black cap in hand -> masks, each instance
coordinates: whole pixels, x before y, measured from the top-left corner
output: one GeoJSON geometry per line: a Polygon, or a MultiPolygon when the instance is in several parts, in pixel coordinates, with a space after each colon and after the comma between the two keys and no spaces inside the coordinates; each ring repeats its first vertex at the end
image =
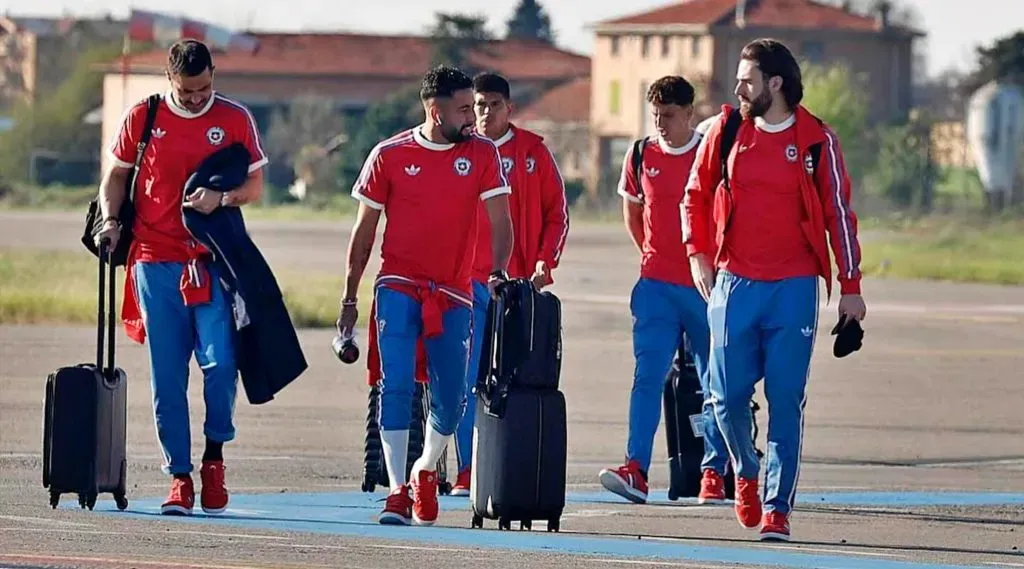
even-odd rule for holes
{"type": "Polygon", "coordinates": [[[834,328],[832,329],[831,334],[836,336],[833,348],[833,353],[836,358],[842,358],[858,350],[862,347],[864,332],[858,320],[842,315],[834,328]]]}

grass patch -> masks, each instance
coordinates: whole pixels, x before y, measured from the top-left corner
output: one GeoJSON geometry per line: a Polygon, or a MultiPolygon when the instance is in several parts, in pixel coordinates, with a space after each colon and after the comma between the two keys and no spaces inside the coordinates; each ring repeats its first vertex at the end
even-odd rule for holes
{"type": "MultiPolygon", "coordinates": [[[[37,324],[42,323],[95,325],[96,320],[98,262],[86,252],[48,251],[17,249],[0,249],[0,324],[37,324]]],[[[329,328],[334,326],[338,312],[338,303],[343,287],[343,276],[325,273],[274,271],[282,291],[291,317],[296,327],[329,328]]],[[[360,292],[360,320],[364,323],[369,311],[370,282],[364,278],[364,285],[360,292]]],[[[124,271],[120,269],[117,273],[117,309],[119,314],[123,291],[124,271]]]]}
{"type": "Polygon", "coordinates": [[[863,272],[868,275],[918,279],[1015,285],[1024,284],[1024,218],[983,219],[963,217],[948,218],[934,217],[921,220],[910,220],[871,224],[880,231],[877,238],[863,244],[863,272]]]}

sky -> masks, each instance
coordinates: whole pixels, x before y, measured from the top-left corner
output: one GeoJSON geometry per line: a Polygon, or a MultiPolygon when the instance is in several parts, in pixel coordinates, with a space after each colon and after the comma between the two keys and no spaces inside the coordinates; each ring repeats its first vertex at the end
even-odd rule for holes
{"type": "MultiPolygon", "coordinates": [[[[388,33],[422,33],[431,21],[435,11],[477,13],[487,17],[494,32],[500,33],[518,0],[332,0],[290,0],[259,4],[259,0],[177,0],[172,4],[158,0],[33,0],[29,13],[24,10],[24,1],[0,0],[0,10],[11,15],[101,15],[109,13],[124,18],[133,7],[175,14],[212,22],[234,29],[252,29],[286,31],[346,31],[388,33]]],[[[1013,0],[898,0],[917,12],[921,26],[927,34],[928,76],[948,69],[971,70],[975,61],[975,46],[990,44],[994,39],[1024,28],[1024,10],[1004,10],[1013,0]]],[[[559,46],[588,55],[592,47],[592,33],[586,25],[599,21],[670,4],[673,0],[541,0],[551,17],[559,46]]]]}

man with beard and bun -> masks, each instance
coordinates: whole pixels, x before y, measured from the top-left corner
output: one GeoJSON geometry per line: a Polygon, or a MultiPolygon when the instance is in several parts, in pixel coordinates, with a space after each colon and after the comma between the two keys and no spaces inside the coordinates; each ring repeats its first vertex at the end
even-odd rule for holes
{"type": "MultiPolygon", "coordinates": [[[[558,266],[568,230],[568,214],[563,180],[554,158],[541,137],[509,122],[513,107],[509,82],[502,76],[492,73],[481,73],[473,78],[477,132],[493,141],[498,148],[505,174],[511,183],[513,191],[509,199],[515,237],[513,251],[508,270],[512,278],[529,278],[539,290],[552,283],[551,271],[558,266]]],[[[478,369],[489,298],[486,283],[492,264],[490,232],[485,209],[481,208],[473,274],[474,311],[473,322],[473,338],[466,382],[468,403],[455,437],[459,473],[451,494],[455,496],[469,496],[470,487],[475,406],[472,396],[478,373],[478,369]]]]}
{"type": "Polygon", "coordinates": [[[860,256],[856,217],[850,205],[850,182],[835,132],[800,105],[803,93],[800,68],[789,50],[777,40],[759,39],[744,47],[738,67],[735,93],[740,102],[739,116],[729,105],[711,126],[699,150],[685,193],[683,213],[685,243],[696,285],[709,302],[708,314],[711,334],[710,385],[714,409],[737,470],[736,515],[742,527],[761,528],[761,540],[789,540],[791,514],[800,469],[807,381],[818,320],[818,277],[824,278],[828,295],[832,293],[832,274],[829,241],[836,261],[841,295],[837,308],[842,321],[863,320],[867,311],[860,293],[860,256]],[[751,413],[749,404],[756,382],[763,377],[769,415],[763,508],[758,489],[759,463],[751,437],[751,413]],[[730,131],[736,134],[723,170],[720,144],[730,131]]]}
{"type": "Polygon", "coordinates": [[[492,265],[487,284],[491,294],[499,283],[509,279],[506,272],[514,241],[507,197],[511,192],[494,143],[471,132],[474,124],[472,80],[460,70],[444,65],[431,69],[423,79],[420,95],[426,115],[425,123],[383,141],[370,152],[351,194],[361,202],[349,244],[345,289],[337,326],[342,334],[350,334],[357,321],[357,290],[371,253],[381,212],[387,215],[381,251],[382,266],[375,283],[374,316],[381,367],[379,424],[386,466],[392,486],[379,523],[431,525],[438,516],[437,477],[433,469],[453,435],[465,407],[465,379],[470,343],[472,304],[471,274],[477,226],[478,202],[485,202],[492,238],[492,265]],[[411,484],[406,483],[405,471],[414,386],[417,340],[423,337],[431,379],[431,405],[423,452],[411,469],[411,484]]]}
{"type": "MultiPolygon", "coordinates": [[[[665,379],[685,334],[689,338],[692,355],[703,391],[707,393],[707,361],[709,345],[706,302],[694,287],[682,239],[679,217],[679,204],[702,134],[691,128],[695,92],[693,86],[681,76],[665,76],[653,82],[646,95],[659,134],[656,140],[643,140],[638,148],[631,148],[624,157],[618,192],[623,198],[623,214],[626,227],[641,257],[640,277],[633,288],[630,301],[635,367],[629,407],[629,425],[624,466],[601,470],[598,478],[605,489],[636,503],[645,503],[648,497],[648,476],[654,439],[660,418],[665,379]],[[634,171],[634,153],[640,151],[640,170],[634,171]]],[[[699,502],[707,505],[725,501],[724,477],[728,453],[714,417],[710,399],[706,397],[702,415],[705,449],[699,502]]]]}

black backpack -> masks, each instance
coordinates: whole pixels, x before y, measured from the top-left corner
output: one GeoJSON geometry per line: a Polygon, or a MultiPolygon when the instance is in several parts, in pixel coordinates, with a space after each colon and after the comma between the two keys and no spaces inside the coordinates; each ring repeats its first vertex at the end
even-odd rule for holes
{"type": "Polygon", "coordinates": [[[644,137],[634,141],[631,157],[632,172],[638,196],[641,201],[643,200],[643,192],[641,180],[642,170],[643,152],[650,137],[644,137]]]}

